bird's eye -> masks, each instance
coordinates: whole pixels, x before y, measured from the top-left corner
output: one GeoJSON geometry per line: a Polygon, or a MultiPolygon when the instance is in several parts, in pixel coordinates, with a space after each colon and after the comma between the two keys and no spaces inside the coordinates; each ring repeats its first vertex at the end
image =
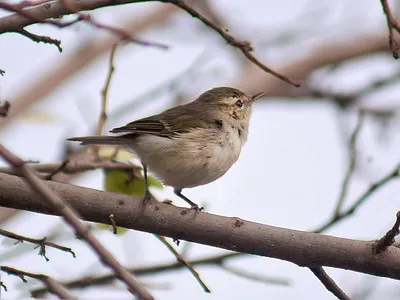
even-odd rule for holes
{"type": "Polygon", "coordinates": [[[241,107],[243,106],[243,102],[241,100],[237,100],[239,101],[236,101],[236,106],[241,107]]]}

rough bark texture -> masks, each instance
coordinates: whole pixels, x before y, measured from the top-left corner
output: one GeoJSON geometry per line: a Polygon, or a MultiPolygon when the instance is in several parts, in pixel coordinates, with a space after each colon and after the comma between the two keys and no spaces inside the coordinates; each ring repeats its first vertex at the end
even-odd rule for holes
{"type": "MultiPolygon", "coordinates": [[[[233,217],[226,217],[200,212],[196,214],[188,209],[162,203],[150,204],[144,209],[140,207],[140,200],[126,195],[104,192],[72,185],[52,182],[45,182],[51,189],[74,207],[86,220],[110,224],[109,215],[113,214],[118,226],[134,229],[235,251],[248,253],[285,260],[305,267],[326,266],[356,271],[379,276],[400,279],[400,249],[392,247],[380,254],[373,254],[372,248],[377,241],[360,241],[275,227],[252,222],[233,217]]],[[[15,176],[0,173],[0,206],[26,210],[41,213],[55,215],[55,210],[44,203],[27,185],[24,180],[15,176]]]]}

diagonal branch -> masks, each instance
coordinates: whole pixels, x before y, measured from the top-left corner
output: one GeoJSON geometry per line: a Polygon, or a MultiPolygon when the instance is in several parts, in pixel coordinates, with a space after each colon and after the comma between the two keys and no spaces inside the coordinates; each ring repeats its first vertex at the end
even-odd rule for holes
{"type": "Polygon", "coordinates": [[[67,288],[52,278],[46,275],[27,272],[10,267],[6,266],[0,266],[0,270],[9,274],[9,275],[13,275],[19,277],[23,282],[27,282],[24,276],[33,278],[41,281],[45,286],[47,290],[57,296],[61,299],[77,299],[77,297],[71,295],[67,288]]]}
{"type": "Polygon", "coordinates": [[[116,274],[119,279],[124,282],[128,289],[132,294],[137,296],[141,299],[153,299],[146,289],[139,284],[133,277],[111,254],[94,236],[85,224],[80,220],[83,217],[75,211],[70,205],[45,185],[43,181],[37,178],[33,172],[27,167],[24,161],[15,156],[4,147],[5,146],[0,145],[0,155],[24,178],[31,188],[40,196],[41,201],[49,205],[62,216],[67,223],[75,230],[77,235],[88,243],[91,248],[95,251],[103,263],[110,267],[116,274]]]}
{"type": "Polygon", "coordinates": [[[316,233],[320,233],[324,231],[348,217],[354,213],[358,208],[360,206],[367,200],[368,200],[370,196],[379,189],[384,186],[389,182],[400,177],[400,163],[398,163],[394,169],[388,174],[383,177],[379,180],[372,184],[350,207],[336,216],[334,216],[324,224],[317,228],[312,231],[316,233]]]}
{"type": "Polygon", "coordinates": [[[177,259],[179,263],[180,263],[186,267],[193,275],[202,287],[203,289],[206,293],[210,293],[211,291],[203,281],[198,273],[193,267],[183,256],[178,253],[175,249],[163,236],[155,235],[155,237],[163,243],[173,254],[177,259]]]}
{"type": "Polygon", "coordinates": [[[395,30],[400,33],[400,26],[394,17],[392,13],[387,0],[380,0],[381,2],[382,7],[386,16],[387,23],[389,34],[389,45],[393,54],[393,58],[397,59],[400,57],[399,50],[399,46],[393,36],[393,30],[395,30]]]}
{"type": "Polygon", "coordinates": [[[218,33],[227,43],[236,48],[240,50],[245,57],[254,64],[264,71],[296,87],[300,87],[300,84],[277,72],[271,69],[264,64],[260,61],[251,53],[253,49],[250,43],[246,41],[241,41],[236,39],[231,35],[229,34],[227,30],[219,27],[210,20],[203,16],[190,6],[186,5],[184,1],[180,0],[169,0],[167,1],[160,1],[163,2],[170,3],[175,5],[179,7],[184,10],[194,18],[198,19],[218,33]]]}
{"type": "Polygon", "coordinates": [[[395,243],[395,238],[400,232],[400,227],[399,229],[400,223],[400,210],[396,215],[396,219],[395,223],[391,229],[386,233],[384,237],[377,241],[375,246],[373,249],[375,254],[377,254],[381,253],[385,251],[392,245],[395,243]]]}
{"type": "Polygon", "coordinates": [[[339,299],[344,300],[350,300],[350,297],[345,294],[340,288],[333,280],[325,271],[322,267],[312,267],[314,268],[310,268],[310,269],[313,273],[321,282],[326,288],[328,290],[333,294],[339,299]]]}
{"type": "Polygon", "coordinates": [[[24,242],[28,242],[37,245],[36,249],[38,246],[39,248],[39,255],[43,256],[47,262],[49,259],[46,255],[46,250],[45,248],[46,246],[54,248],[62,251],[71,253],[71,255],[75,258],[76,256],[72,249],[68,247],[62,246],[55,243],[50,242],[46,241],[46,237],[45,237],[41,239],[36,239],[20,235],[1,229],[0,230],[0,235],[5,236],[9,238],[14,239],[21,243],[24,242]]]}

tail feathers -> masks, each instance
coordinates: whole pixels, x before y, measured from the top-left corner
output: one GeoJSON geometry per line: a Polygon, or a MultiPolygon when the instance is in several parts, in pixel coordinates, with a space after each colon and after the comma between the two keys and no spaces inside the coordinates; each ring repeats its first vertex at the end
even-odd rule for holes
{"type": "Polygon", "coordinates": [[[101,145],[117,145],[126,144],[127,140],[119,137],[117,135],[116,137],[110,136],[88,136],[86,137],[75,137],[67,139],[67,140],[71,141],[75,141],[82,142],[79,144],[84,145],[90,145],[94,144],[101,145]]]}

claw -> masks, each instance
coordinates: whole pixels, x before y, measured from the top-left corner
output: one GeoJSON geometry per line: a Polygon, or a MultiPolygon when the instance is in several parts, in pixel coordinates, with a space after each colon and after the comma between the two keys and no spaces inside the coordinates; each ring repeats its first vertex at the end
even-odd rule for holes
{"type": "Polygon", "coordinates": [[[142,200],[141,201],[140,205],[141,207],[145,207],[147,204],[148,203],[149,203],[151,199],[151,195],[149,191],[147,189],[145,193],[145,194],[142,200]]]}

